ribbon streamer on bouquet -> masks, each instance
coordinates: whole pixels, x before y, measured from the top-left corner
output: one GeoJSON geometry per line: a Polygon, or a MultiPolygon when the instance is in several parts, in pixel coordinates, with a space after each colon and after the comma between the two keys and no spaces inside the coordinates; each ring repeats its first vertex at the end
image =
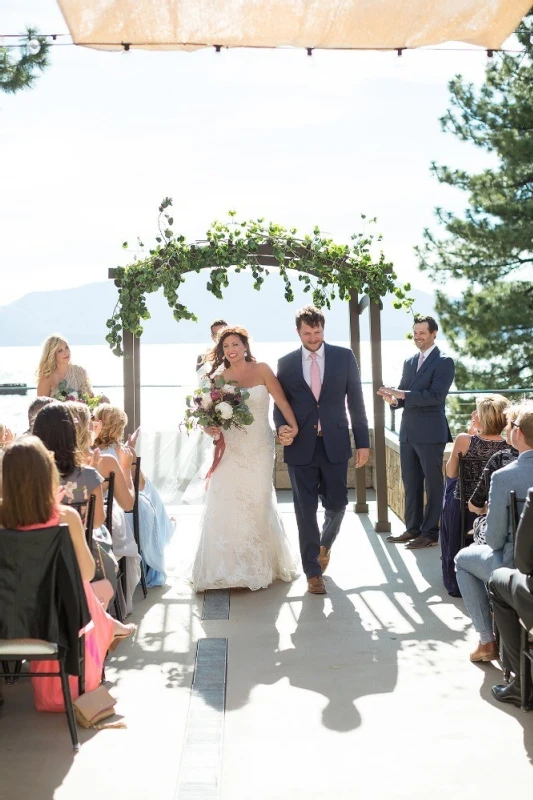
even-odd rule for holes
{"type": "Polygon", "coordinates": [[[215,470],[219,464],[223,456],[226,447],[224,437],[222,431],[219,437],[215,444],[215,450],[214,455],[213,462],[206,476],[206,491],[208,488],[210,479],[215,470]]]}

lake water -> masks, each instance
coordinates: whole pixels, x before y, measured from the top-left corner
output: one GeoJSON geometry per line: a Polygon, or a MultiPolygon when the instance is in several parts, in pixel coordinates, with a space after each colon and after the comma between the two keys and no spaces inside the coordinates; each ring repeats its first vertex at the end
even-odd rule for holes
{"type": "MultiPolygon", "coordinates": [[[[141,406],[142,426],[144,431],[176,431],[183,417],[184,398],[196,385],[195,370],[197,355],[206,349],[206,343],[193,344],[143,344],[141,348],[141,373],[142,385],[141,406]]],[[[0,421],[19,433],[27,428],[27,408],[35,394],[36,379],[35,374],[42,348],[36,347],[0,347],[0,383],[25,383],[32,388],[26,396],[0,396],[0,421]]],[[[73,346],[73,362],[86,368],[96,392],[103,389],[113,404],[123,405],[122,359],[115,357],[107,346],[100,345],[73,346]]],[[[397,384],[400,378],[403,360],[414,352],[414,344],[407,339],[398,341],[383,341],[382,346],[383,372],[384,383],[397,384]]],[[[297,341],[290,342],[253,343],[253,353],[257,359],[267,362],[275,371],[278,358],[296,348],[297,341]]],[[[370,342],[361,342],[361,372],[368,416],[372,418],[370,342]]],[[[347,342],[334,342],[347,347],[347,342]]]]}

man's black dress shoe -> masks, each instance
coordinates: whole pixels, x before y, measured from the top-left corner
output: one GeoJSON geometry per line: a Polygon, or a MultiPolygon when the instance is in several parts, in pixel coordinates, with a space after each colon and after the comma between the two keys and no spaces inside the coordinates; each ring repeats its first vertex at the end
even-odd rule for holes
{"type": "MultiPolygon", "coordinates": [[[[499,702],[511,704],[519,708],[521,707],[521,689],[516,679],[505,685],[499,685],[493,686],[491,690],[493,695],[499,702]]],[[[527,706],[531,707],[531,695],[527,706]]]]}

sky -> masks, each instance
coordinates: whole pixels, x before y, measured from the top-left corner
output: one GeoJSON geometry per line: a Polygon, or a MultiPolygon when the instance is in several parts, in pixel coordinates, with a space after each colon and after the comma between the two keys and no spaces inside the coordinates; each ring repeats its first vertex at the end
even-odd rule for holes
{"type": "MultiPolygon", "coordinates": [[[[111,53],[70,46],[52,47],[51,64],[32,90],[0,98],[0,306],[32,291],[66,288],[106,279],[108,268],[126,263],[133,250],[122,251],[121,242],[141,239],[149,245],[157,234],[157,208],[163,196],[173,197],[174,230],[192,240],[202,237],[210,223],[235,208],[239,219],[263,217],[307,233],[316,225],[338,242],[349,242],[350,234],[361,231],[361,214],[377,218],[385,256],[393,261],[399,278],[429,292],[434,289],[427,275],[418,272],[413,247],[421,243],[423,228],[435,226],[433,207],[465,208],[466,196],[441,185],[429,174],[431,161],[477,171],[487,164],[486,155],[440,131],[439,118],[449,105],[447,83],[458,72],[473,83],[482,81],[487,60],[485,52],[440,52],[406,51],[400,59],[395,53],[313,53],[286,49],[271,51],[124,52],[111,53]]],[[[1,0],[0,34],[17,33],[29,24],[46,33],[69,32],[54,0],[1,0]]]]}

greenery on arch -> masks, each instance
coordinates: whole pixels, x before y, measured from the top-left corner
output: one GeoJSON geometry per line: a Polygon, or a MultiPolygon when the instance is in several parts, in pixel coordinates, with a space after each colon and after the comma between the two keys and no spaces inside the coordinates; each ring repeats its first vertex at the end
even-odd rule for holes
{"type": "MultiPolygon", "coordinates": [[[[382,251],[376,259],[371,252],[373,242],[381,242],[381,235],[365,232],[352,235],[350,245],[338,244],[323,236],[318,227],[302,238],[298,238],[296,228],[288,229],[262,219],[237,222],[235,212],[231,211],[227,222],[215,221],[207,231],[205,240],[188,245],[183,235],[175,235],[172,229],[173,219],[169,212],[172,200],[166,197],[159,207],[159,234],[154,247],[144,256],[138,257],[128,266],[114,268],[115,285],[119,288],[119,297],[111,318],[106,322],[109,332],[106,338],[116,356],[122,356],[122,329],[139,336],[143,333],[142,321],[150,318],[145,296],[162,288],[176,321],[187,319],[197,320],[196,315],[179,301],[179,290],[188,273],[208,269],[210,274],[205,288],[218,298],[222,298],[232,271],[250,270],[254,278],[254,288],[259,291],[272,267],[278,270],[285,284],[284,296],[289,303],[294,299],[291,270],[299,271],[298,279],[316,306],[329,308],[331,301],[337,297],[348,301],[352,289],[376,302],[389,293],[396,295],[394,306],[410,308],[412,301],[407,296],[411,286],[398,287],[391,263],[386,261],[382,251]]],[[[139,240],[139,247],[144,251],[144,245],[139,240]]]]}

